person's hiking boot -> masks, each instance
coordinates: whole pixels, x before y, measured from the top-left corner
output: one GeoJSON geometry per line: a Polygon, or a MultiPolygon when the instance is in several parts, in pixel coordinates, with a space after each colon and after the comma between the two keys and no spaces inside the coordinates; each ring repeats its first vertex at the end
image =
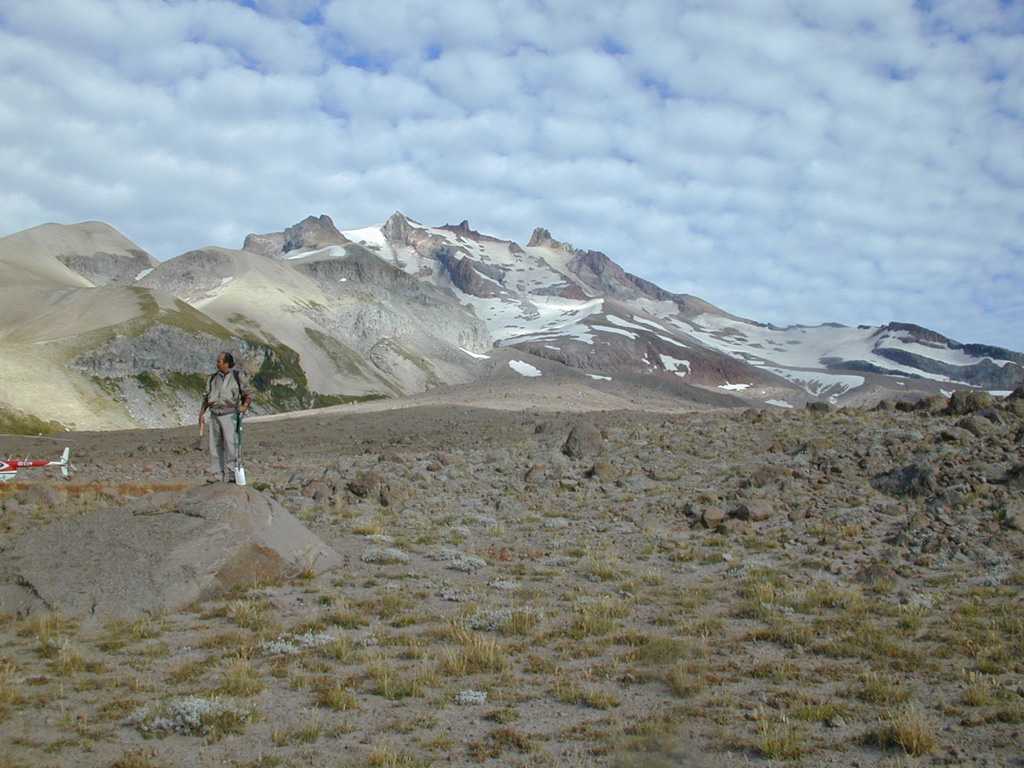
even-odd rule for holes
{"type": "Polygon", "coordinates": [[[215,474],[208,474],[206,477],[206,483],[211,484],[221,482],[223,482],[224,478],[215,474]]]}

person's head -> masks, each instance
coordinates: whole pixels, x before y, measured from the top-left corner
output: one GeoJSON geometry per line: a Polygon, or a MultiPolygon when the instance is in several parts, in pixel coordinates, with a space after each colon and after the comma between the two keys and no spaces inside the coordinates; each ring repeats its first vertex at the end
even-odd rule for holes
{"type": "Polygon", "coordinates": [[[234,360],[232,354],[228,352],[221,352],[218,356],[216,361],[218,370],[224,373],[234,367],[234,360]]]}

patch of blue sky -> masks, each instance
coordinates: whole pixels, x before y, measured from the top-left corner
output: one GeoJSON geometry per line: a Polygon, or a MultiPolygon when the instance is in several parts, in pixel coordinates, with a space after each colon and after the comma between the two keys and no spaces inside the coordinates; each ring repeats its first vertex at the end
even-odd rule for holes
{"type": "Polygon", "coordinates": [[[654,91],[661,100],[667,100],[677,96],[670,84],[664,79],[649,75],[644,75],[639,78],[639,82],[642,88],[654,91]]]}
{"type": "Polygon", "coordinates": [[[905,67],[891,63],[885,63],[880,66],[881,73],[888,79],[899,82],[913,79],[917,73],[917,69],[912,67],[905,67]]]}
{"type": "Polygon", "coordinates": [[[319,0],[308,0],[304,2],[293,3],[285,2],[276,2],[272,0],[232,0],[238,5],[255,11],[261,14],[279,18],[289,18],[308,26],[318,26],[323,24],[322,7],[323,3],[319,0]]]}
{"type": "Polygon", "coordinates": [[[606,36],[601,42],[600,49],[605,53],[616,56],[629,53],[629,49],[624,43],[606,36]]]}

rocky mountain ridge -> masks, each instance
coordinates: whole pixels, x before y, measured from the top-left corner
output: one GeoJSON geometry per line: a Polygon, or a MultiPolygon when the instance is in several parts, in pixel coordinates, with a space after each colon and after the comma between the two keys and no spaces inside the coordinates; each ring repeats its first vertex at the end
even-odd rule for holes
{"type": "Polygon", "coordinates": [[[0,289],[0,414],[14,427],[100,429],[187,424],[195,419],[195,404],[214,355],[221,349],[235,350],[254,380],[263,412],[279,412],[364,399],[401,396],[447,386],[505,378],[561,377],[590,389],[613,384],[674,394],[682,401],[701,388],[731,398],[735,404],[796,408],[815,401],[866,406],[883,399],[912,400],[965,388],[1010,391],[1024,380],[1024,354],[980,344],[961,344],[916,325],[776,327],[734,316],[694,296],[672,293],[624,270],[601,252],[574,248],[538,227],[525,246],[476,232],[466,223],[429,228],[397,212],[381,225],[341,232],[328,216],[310,217],[282,231],[247,236],[240,249],[206,246],[160,263],[106,224],[44,225],[0,239],[0,263],[9,278],[0,289]]]}

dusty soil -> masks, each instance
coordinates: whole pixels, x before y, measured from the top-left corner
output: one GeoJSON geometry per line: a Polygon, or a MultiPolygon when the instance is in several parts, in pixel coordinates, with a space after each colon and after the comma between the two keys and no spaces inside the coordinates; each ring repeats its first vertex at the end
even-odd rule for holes
{"type": "MultiPolygon", "coordinates": [[[[318,577],[300,570],[274,583],[260,583],[178,613],[133,617],[41,611],[0,619],[0,764],[11,766],[470,766],[717,766],[797,764],[817,766],[1020,765],[1024,735],[1024,484],[1021,410],[1015,400],[956,409],[755,412],[732,410],[587,410],[587,404],[508,393],[481,409],[435,399],[247,421],[244,442],[249,486],[284,506],[342,557],[344,567],[318,577]]],[[[0,489],[4,542],[57,520],[135,505],[149,492],[175,493],[202,483],[206,463],[193,428],[69,435],[77,475],[66,483],[39,469],[0,489]]],[[[0,451],[46,457],[48,446],[0,437],[0,451]]]]}

